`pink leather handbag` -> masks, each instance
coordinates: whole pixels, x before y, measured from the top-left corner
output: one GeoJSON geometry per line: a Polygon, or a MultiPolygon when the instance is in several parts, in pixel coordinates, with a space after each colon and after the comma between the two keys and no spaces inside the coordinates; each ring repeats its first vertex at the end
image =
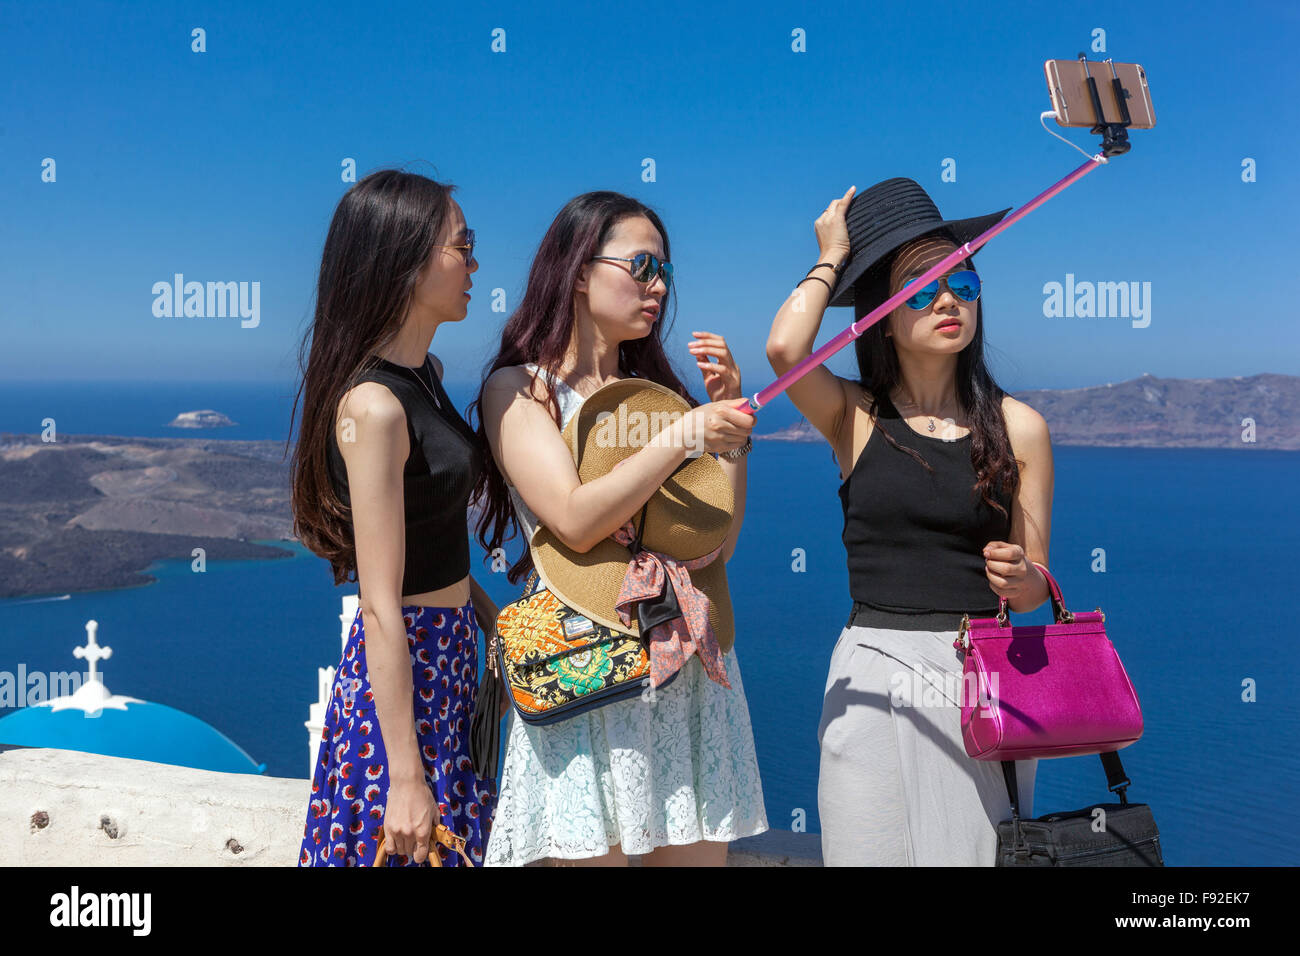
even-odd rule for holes
{"type": "Polygon", "coordinates": [[[1066,609],[1059,585],[1045,567],[1036,563],[1048,582],[1056,623],[1036,626],[1009,626],[1007,599],[1000,598],[997,618],[963,618],[954,646],[965,651],[961,716],[964,745],[969,756],[982,760],[1010,760],[1096,754],[1118,750],[1139,740],[1144,728],[1138,697],[1104,629],[1103,611],[1072,613],[1066,609]]]}

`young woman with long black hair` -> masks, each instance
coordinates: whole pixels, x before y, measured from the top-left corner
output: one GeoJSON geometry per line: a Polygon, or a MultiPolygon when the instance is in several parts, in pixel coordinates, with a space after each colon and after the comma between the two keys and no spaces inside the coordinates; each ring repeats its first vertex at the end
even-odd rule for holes
{"type": "MultiPolygon", "coordinates": [[[[824,861],[829,865],[993,865],[998,821],[1011,817],[1000,765],[966,756],[960,726],[962,656],[953,646],[962,613],[994,617],[1001,595],[1016,612],[1030,611],[1047,599],[1047,581],[1031,562],[1047,564],[1053,483],[1051,444],[1044,418],[997,387],[986,366],[980,278],[969,258],[923,288],[855,340],[859,379],[844,379],[820,365],[789,388],[788,396],[831,445],[840,468],[840,490],[853,610],[831,656],[819,734],[821,753],[818,794],[824,861]]],[[[851,305],[859,319],[1007,213],[945,222],[924,189],[911,180],[893,178],[855,197],[853,188],[831,203],[815,224],[819,259],[774,319],[766,350],[774,371],[782,374],[811,352],[827,305],[851,305]]],[[[1035,761],[1017,761],[1022,817],[1031,815],[1035,761]]]]}
{"type": "Polygon", "coordinates": [[[301,866],[372,866],[382,838],[390,866],[460,865],[460,857],[440,845],[431,860],[425,850],[436,822],[464,840],[470,860],[481,863],[495,799],[495,781],[475,777],[469,758],[469,722],[477,694],[479,621],[494,621],[498,609],[469,574],[468,499],[483,467],[477,440],[442,388],[442,364],[427,351],[440,324],[465,319],[472,285],[474,237],[449,186],[415,174],[386,169],[367,176],[348,190],[337,206],[325,241],[313,324],[302,344],[302,422],[293,459],[292,496],[296,532],[306,546],[331,562],[335,585],[356,576],[360,605],[335,678],[317,760],[299,860],[301,866]]]}
{"type": "MultiPolygon", "coordinates": [[[[633,517],[686,457],[686,444],[698,442],[718,459],[735,492],[733,519],[717,561],[732,557],[743,517],[746,462],[753,417],[732,407],[742,396],[739,370],[722,336],[698,331],[689,347],[711,402],[697,403],[675,373],[662,345],[672,277],[668,236],[658,214],[631,197],[603,190],[577,196],[561,209],[538,247],[521,304],[508,321],[478,400],[482,422],[477,432],[489,454],[481,486],[486,498],[478,537],[489,553],[498,553],[512,524],[529,540],[539,522],[575,551],[586,552],[633,517]],[[646,379],[682,396],[692,409],[609,472],[582,484],[561,431],[591,393],[611,382],[632,377],[646,379]]],[[[714,681],[693,652],[651,705],[633,697],[546,726],[528,725],[511,712],[497,818],[488,850],[488,865],[516,865],[542,861],[626,866],[629,855],[641,855],[643,865],[718,865],[725,862],[728,842],[767,829],[750,719],[733,648],[720,655],[730,687],[714,681]]],[[[509,577],[519,581],[534,563],[527,547],[509,577]]]]}

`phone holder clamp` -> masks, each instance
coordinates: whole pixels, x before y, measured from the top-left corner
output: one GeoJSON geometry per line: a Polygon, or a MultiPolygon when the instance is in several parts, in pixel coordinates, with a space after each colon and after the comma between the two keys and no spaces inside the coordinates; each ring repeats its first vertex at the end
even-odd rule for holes
{"type": "Polygon", "coordinates": [[[1095,115],[1100,121],[1089,130],[1094,134],[1102,134],[1101,153],[1107,157],[1127,153],[1131,147],[1128,137],[1127,128],[1131,123],[1131,118],[1126,101],[1128,94],[1117,75],[1112,58],[1107,58],[1104,62],[1110,65],[1112,76],[1112,88],[1123,121],[1117,123],[1104,121],[1104,114],[1096,79],[1091,76],[1088,60],[1084,53],[1079,53],[1079,59],[1084,71],[1086,80],[1095,115]]]}

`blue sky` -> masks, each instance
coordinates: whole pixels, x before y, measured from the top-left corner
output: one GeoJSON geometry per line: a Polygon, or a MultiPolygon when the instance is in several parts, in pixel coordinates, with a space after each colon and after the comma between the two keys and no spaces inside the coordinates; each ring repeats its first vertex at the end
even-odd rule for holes
{"type": "MultiPolygon", "coordinates": [[[[1295,71],[1289,66],[1300,14],[1288,3],[888,4],[618,4],[350,4],[144,3],[5,4],[0,20],[2,210],[0,377],[8,379],[290,380],[297,337],[309,317],[322,239],[344,184],[339,164],[353,157],[361,174],[396,165],[452,182],[479,240],[478,290],[503,289],[515,305],[534,249],[557,210],[576,193],[605,187],[633,194],[659,210],[670,232],[680,299],[669,349],[697,385],[685,348],[693,328],[727,336],[751,393],[772,379],[762,348],[775,310],[817,257],[812,221],[845,188],[903,175],[921,181],[950,219],[1022,204],[1083,160],[1040,128],[1038,114],[1049,107],[1041,63],[1089,49],[1095,27],[1106,30],[1106,56],[1147,67],[1159,125],[1133,135],[1134,151],[1095,172],[997,239],[979,255],[991,363],[1004,388],[1074,387],[1150,374],[1191,378],[1300,371],[1300,325],[1275,295],[1286,287],[1297,230],[1295,71]],[[178,272],[188,280],[259,282],[260,325],[244,329],[236,318],[155,318],[151,287],[178,272]],[[1075,280],[1151,283],[1151,324],[1139,329],[1126,318],[1045,318],[1043,285],[1075,280]],[[205,29],[207,52],[191,52],[192,28],[205,29]],[[957,182],[940,181],[944,158],[956,159],[957,182]],[[506,30],[506,53],[491,52],[492,30],[506,30]],[[656,160],[656,182],[641,181],[643,157],[656,160]],[[1257,182],[1242,182],[1243,158],[1256,160],[1257,182]],[[41,182],[44,158],[56,160],[57,181],[41,182]],[[805,30],[807,53],[791,51],[793,29],[805,30]]],[[[432,345],[456,382],[477,379],[506,319],[477,294],[465,323],[441,328],[432,345]]],[[[850,309],[830,309],[819,342],[851,322],[850,309]]],[[[1061,132],[1091,152],[1096,138],[1075,129],[1061,132]]],[[[848,374],[851,348],[829,364],[848,374]]]]}

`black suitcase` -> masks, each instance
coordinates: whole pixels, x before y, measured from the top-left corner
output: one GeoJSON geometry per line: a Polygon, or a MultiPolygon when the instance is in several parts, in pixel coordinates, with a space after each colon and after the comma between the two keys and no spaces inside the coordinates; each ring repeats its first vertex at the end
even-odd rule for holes
{"type": "Polygon", "coordinates": [[[1051,814],[1028,820],[1020,820],[1014,761],[1001,761],[1012,809],[1012,818],[998,824],[997,866],[1053,866],[1122,867],[1164,866],[1158,831],[1149,805],[1128,803],[1125,790],[1130,785],[1117,752],[1099,754],[1106,773],[1109,791],[1118,792],[1120,802],[1097,804],[1078,810],[1051,814]],[[1094,829],[1097,808],[1104,810],[1104,830],[1094,829]]]}

